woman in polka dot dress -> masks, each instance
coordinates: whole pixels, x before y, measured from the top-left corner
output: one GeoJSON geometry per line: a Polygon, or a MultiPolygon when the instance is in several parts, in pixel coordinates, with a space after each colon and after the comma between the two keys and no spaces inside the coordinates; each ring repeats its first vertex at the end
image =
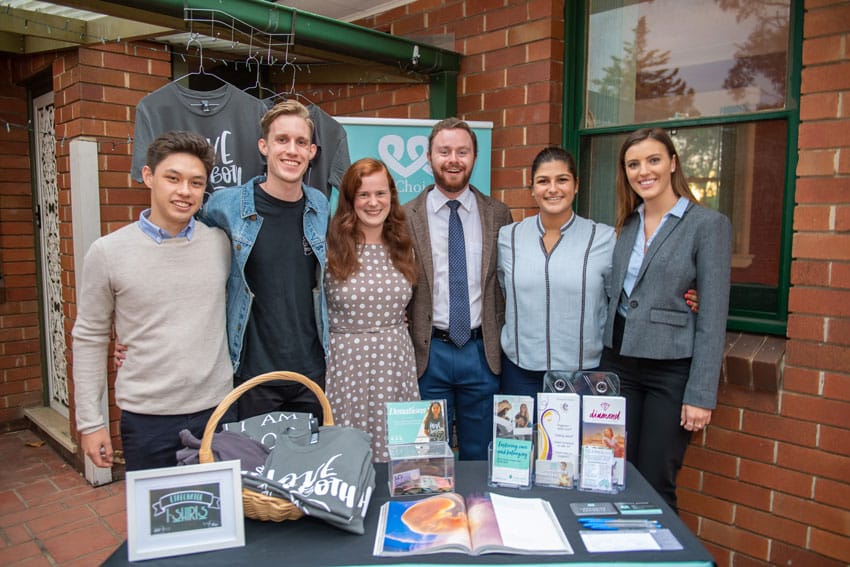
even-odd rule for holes
{"type": "Polygon", "coordinates": [[[416,273],[411,239],[406,229],[404,213],[400,205],[395,184],[386,166],[379,160],[364,158],[352,164],[342,179],[338,207],[329,227],[327,239],[328,255],[325,284],[330,330],[329,357],[326,376],[326,394],[332,408],[335,424],[359,428],[371,434],[374,461],[387,461],[385,402],[419,400],[418,384],[412,344],[405,319],[405,311],[411,296],[416,273]]]}

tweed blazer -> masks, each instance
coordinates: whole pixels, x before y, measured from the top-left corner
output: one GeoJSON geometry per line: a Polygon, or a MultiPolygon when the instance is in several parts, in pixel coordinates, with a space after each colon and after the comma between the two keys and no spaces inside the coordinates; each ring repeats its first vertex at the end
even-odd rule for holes
{"type": "MultiPolygon", "coordinates": [[[[725,215],[691,202],[682,217],[669,216],[647,251],[628,302],[628,311],[620,355],[654,359],[692,358],[690,371],[683,400],[685,404],[712,409],[716,406],[717,391],[724,348],[730,285],[731,255],[731,223],[725,215]],[[699,292],[699,313],[691,313],[682,296],[691,287],[699,292]]],[[[634,213],[625,223],[615,246],[610,284],[608,312],[603,344],[610,348],[612,344],[614,322],[632,250],[640,225],[639,213],[634,213]]]]}
{"type": "MultiPolygon", "coordinates": [[[[488,366],[494,374],[501,374],[500,332],[504,321],[504,298],[496,274],[497,239],[500,228],[513,222],[509,209],[501,202],[484,195],[474,187],[469,186],[476,198],[482,230],[482,264],[481,268],[482,296],[482,332],[488,366]]],[[[434,272],[426,202],[428,193],[435,188],[431,184],[417,197],[404,205],[407,217],[407,224],[413,243],[418,269],[417,281],[408,308],[408,317],[419,377],[423,374],[428,366],[432,329],[433,307],[433,284],[434,272]]]]}

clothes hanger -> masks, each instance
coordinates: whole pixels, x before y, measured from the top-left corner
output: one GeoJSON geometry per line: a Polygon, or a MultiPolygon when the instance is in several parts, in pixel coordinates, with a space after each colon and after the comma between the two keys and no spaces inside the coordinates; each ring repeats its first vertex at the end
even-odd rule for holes
{"type": "Polygon", "coordinates": [[[261,66],[260,62],[252,52],[246,59],[246,67],[250,72],[252,61],[257,67],[255,84],[244,89],[245,92],[254,91],[256,98],[262,99],[269,98],[269,99],[273,98],[278,94],[273,90],[261,84],[261,66]],[[262,93],[269,93],[268,97],[264,97],[262,93]]]}
{"type": "MultiPolygon", "coordinates": [[[[186,45],[187,53],[193,42],[197,44],[199,61],[199,65],[198,70],[187,73],[182,76],[172,80],[171,83],[177,83],[191,76],[202,76],[215,78],[224,85],[230,85],[230,83],[213,73],[207,72],[204,68],[203,43],[198,38],[198,33],[192,33],[186,45]]],[[[219,105],[218,104],[206,101],[198,103],[192,103],[191,106],[202,106],[206,112],[210,107],[219,105]]]]}
{"type": "MultiPolygon", "coordinates": [[[[246,88],[242,91],[248,91],[255,90],[255,97],[262,100],[266,98],[273,100],[277,93],[272,89],[266,87],[261,84],[261,62],[254,53],[253,46],[253,28],[249,39],[248,56],[246,59],[246,67],[250,73],[252,60],[257,65],[255,84],[246,88]],[[270,96],[266,97],[262,96],[264,92],[268,92],[270,96]]],[[[269,63],[272,63],[271,50],[271,44],[269,41],[267,48],[266,58],[269,63]]]]}
{"type": "MultiPolygon", "coordinates": [[[[245,60],[246,68],[250,73],[252,61],[257,66],[256,73],[255,84],[246,88],[242,89],[245,93],[252,90],[256,92],[255,96],[259,99],[265,99],[262,95],[264,91],[270,93],[269,99],[273,98],[276,93],[275,91],[262,85],[261,82],[261,61],[257,57],[254,51],[253,44],[253,27],[250,32],[248,50],[248,55],[245,60]]],[[[266,59],[271,63],[271,43],[269,42],[267,49],[266,59]]]]}
{"type": "Polygon", "coordinates": [[[272,98],[284,101],[291,97],[295,97],[301,99],[307,104],[315,106],[315,104],[311,100],[301,93],[295,91],[297,69],[299,68],[294,64],[295,58],[290,59],[289,52],[289,44],[286,47],[284,62],[281,68],[281,74],[284,76],[288,69],[291,69],[292,73],[292,79],[288,89],[283,91],[277,92],[272,98]]]}

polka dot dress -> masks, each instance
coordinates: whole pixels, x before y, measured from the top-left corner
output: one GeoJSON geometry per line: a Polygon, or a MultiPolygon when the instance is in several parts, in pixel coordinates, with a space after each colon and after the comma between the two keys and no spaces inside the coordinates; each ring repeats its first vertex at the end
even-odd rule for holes
{"type": "Polygon", "coordinates": [[[385,402],[419,400],[419,395],[413,348],[405,320],[405,309],[412,293],[410,284],[393,265],[383,244],[366,244],[360,251],[360,269],[344,282],[338,282],[328,276],[325,283],[330,333],[329,360],[326,376],[326,395],[332,407],[334,420],[337,425],[356,427],[371,434],[374,461],[387,461],[385,402]]]}

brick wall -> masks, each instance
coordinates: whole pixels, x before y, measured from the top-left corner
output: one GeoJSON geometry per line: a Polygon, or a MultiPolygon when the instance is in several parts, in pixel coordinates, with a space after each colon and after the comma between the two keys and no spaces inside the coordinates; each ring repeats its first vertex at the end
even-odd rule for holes
{"type": "MultiPolygon", "coordinates": [[[[26,84],[46,69],[50,73],[55,97],[57,183],[59,191],[63,313],[65,317],[69,377],[73,371],[70,333],[75,317],[75,287],[70,186],[69,148],[71,139],[84,137],[98,142],[98,171],[90,173],[98,176],[100,187],[102,234],[111,232],[136,219],[149,202],[148,190],[130,180],[131,144],[135,106],[144,95],[165,84],[170,76],[170,56],[159,45],[139,43],[116,43],[37,56],[5,58],[0,63],[9,70],[2,75],[11,79],[0,84],[0,99],[4,119],[16,124],[27,124],[27,115],[26,84]]],[[[5,299],[0,304],[0,429],[19,427],[24,408],[42,404],[41,358],[36,280],[36,253],[32,219],[33,190],[29,162],[29,132],[25,129],[0,130],[0,235],[0,259],[5,277],[5,299]]],[[[110,393],[111,430],[116,441],[118,412],[110,393]]]]}
{"type": "Polygon", "coordinates": [[[0,432],[20,427],[23,423],[23,408],[42,405],[41,351],[39,340],[39,321],[36,273],[35,241],[31,187],[29,133],[26,127],[28,116],[26,89],[16,85],[10,80],[20,64],[10,56],[0,57],[0,106],[2,110],[0,126],[0,272],[4,276],[0,283],[0,432]]]}
{"type": "MultiPolygon", "coordinates": [[[[548,145],[561,143],[564,28],[562,2],[543,0],[531,2],[509,2],[488,0],[439,2],[421,0],[357,22],[361,25],[400,36],[448,36],[454,38],[453,49],[464,55],[458,79],[458,116],[467,120],[492,121],[494,125],[492,147],[491,195],[509,204],[516,220],[535,212],[533,200],[527,188],[530,183],[528,167],[539,150],[548,145]]],[[[374,85],[366,87],[339,85],[307,92],[316,92],[315,102],[334,115],[428,118],[427,86],[402,86],[374,85]]]]}

